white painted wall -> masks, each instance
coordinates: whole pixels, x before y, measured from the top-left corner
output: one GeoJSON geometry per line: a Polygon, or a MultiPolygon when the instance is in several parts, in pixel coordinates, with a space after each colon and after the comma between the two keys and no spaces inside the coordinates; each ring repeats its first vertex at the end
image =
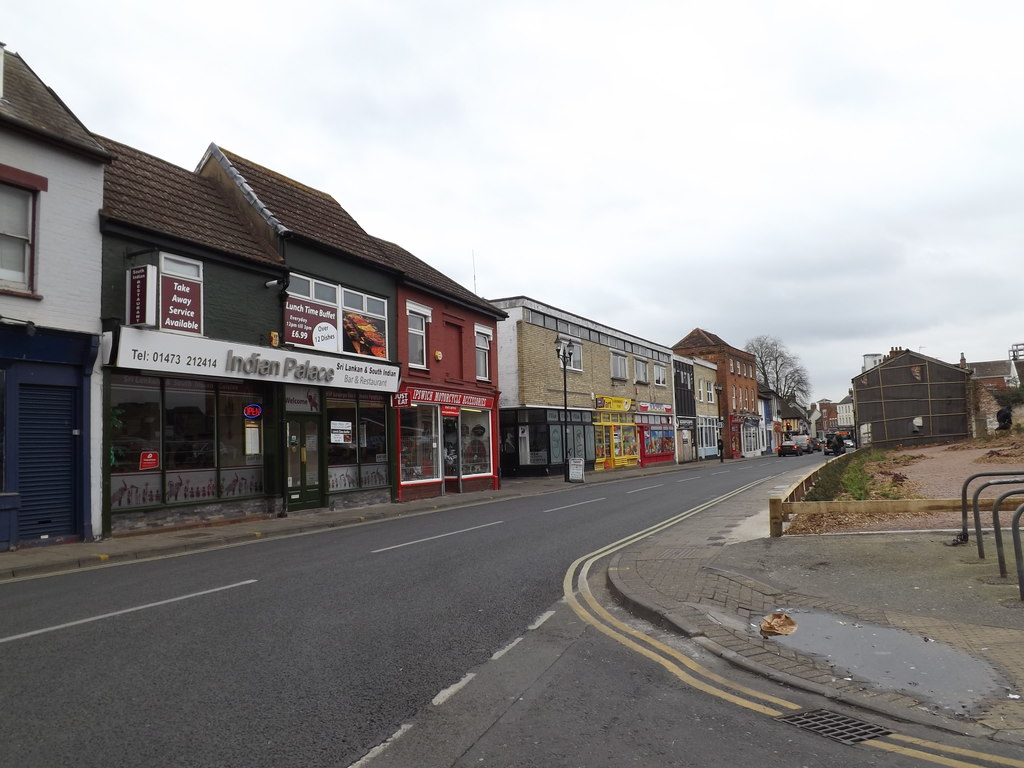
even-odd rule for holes
{"type": "Polygon", "coordinates": [[[8,133],[0,133],[0,163],[47,178],[48,190],[40,193],[37,214],[36,249],[36,293],[42,298],[32,299],[18,296],[0,295],[0,314],[33,321],[39,326],[92,333],[100,333],[101,243],[98,215],[103,199],[103,165],[99,162],[61,152],[52,147],[8,133]]]}
{"type": "Polygon", "coordinates": [[[506,306],[502,307],[509,315],[507,319],[502,320],[497,323],[498,364],[498,372],[501,389],[499,400],[499,407],[514,407],[520,405],[519,378],[518,333],[519,323],[523,317],[523,306],[506,306]]]}
{"type": "MultiPolygon", "coordinates": [[[[102,247],[98,214],[102,206],[104,165],[97,160],[88,159],[6,132],[0,132],[0,163],[48,179],[48,190],[39,194],[35,250],[35,292],[39,298],[0,294],[0,314],[33,322],[39,327],[100,334],[101,253],[102,247]]],[[[101,530],[102,465],[100,461],[103,429],[101,360],[97,359],[92,376],[88,380],[91,407],[88,415],[93,443],[91,453],[95,460],[88,467],[91,492],[88,502],[93,531],[98,535],[101,530]]]]}

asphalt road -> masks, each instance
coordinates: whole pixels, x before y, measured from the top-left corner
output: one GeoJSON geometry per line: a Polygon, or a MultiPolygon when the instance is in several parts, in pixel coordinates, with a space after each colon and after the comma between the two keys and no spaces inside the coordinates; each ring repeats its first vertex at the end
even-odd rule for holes
{"type": "MultiPolygon", "coordinates": [[[[816,456],[718,464],[648,478],[575,487],[570,490],[165,559],[0,585],[0,702],[5,713],[0,764],[30,768],[68,764],[84,766],[348,766],[428,711],[437,694],[492,662],[490,658],[558,604],[567,567],[577,558],[737,488],[817,460],[816,456]]],[[[596,638],[586,638],[588,651],[563,673],[580,681],[596,675],[613,690],[628,681],[629,660],[598,661],[612,653],[596,638]]],[[[695,518],[695,530],[713,546],[740,523],[723,504],[695,518]]],[[[627,697],[622,729],[631,715],[627,697]]],[[[537,765],[577,764],[540,760],[537,765]]]]}

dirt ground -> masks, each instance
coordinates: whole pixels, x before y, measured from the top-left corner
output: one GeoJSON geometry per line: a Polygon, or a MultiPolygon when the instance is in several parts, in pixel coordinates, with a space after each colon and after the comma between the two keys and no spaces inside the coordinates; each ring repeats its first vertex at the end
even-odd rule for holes
{"type": "MultiPolygon", "coordinates": [[[[960,499],[963,482],[973,474],[987,471],[1020,470],[1024,479],[1024,434],[1014,432],[982,439],[948,444],[888,451],[886,461],[868,466],[869,471],[878,482],[898,489],[901,498],[960,499]]],[[[839,516],[794,518],[787,530],[789,534],[838,532],[843,531],[927,530],[959,530],[963,524],[960,508],[948,513],[918,516],[886,516],[866,503],[864,512],[839,516]]],[[[1008,528],[1014,510],[1024,501],[1022,497],[1004,502],[1001,519],[1008,528]]],[[[994,498],[1010,488],[995,486],[982,495],[986,498],[994,498]]],[[[968,489],[969,502],[980,481],[974,481],[968,489]]],[[[992,525],[989,514],[986,527],[992,525]]],[[[983,509],[991,510],[991,503],[983,509]]]]}

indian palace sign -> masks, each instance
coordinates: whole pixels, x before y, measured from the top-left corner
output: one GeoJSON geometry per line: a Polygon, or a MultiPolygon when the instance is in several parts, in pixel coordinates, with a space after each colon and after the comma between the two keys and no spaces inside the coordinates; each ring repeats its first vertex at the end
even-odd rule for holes
{"type": "Polygon", "coordinates": [[[358,360],[201,338],[130,327],[121,327],[113,363],[119,367],[183,375],[210,376],[281,383],[314,385],[393,393],[398,389],[400,366],[379,360],[358,360]]]}

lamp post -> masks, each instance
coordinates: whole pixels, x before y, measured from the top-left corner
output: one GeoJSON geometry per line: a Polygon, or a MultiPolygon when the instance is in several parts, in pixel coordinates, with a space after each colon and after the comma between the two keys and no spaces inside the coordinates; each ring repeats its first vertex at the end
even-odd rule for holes
{"type": "Polygon", "coordinates": [[[563,453],[565,461],[564,480],[569,483],[569,449],[568,424],[567,375],[568,363],[572,360],[575,347],[571,340],[566,341],[556,340],[556,355],[563,367],[563,453]]]}
{"type": "Polygon", "coordinates": [[[716,395],[716,402],[718,414],[718,442],[719,444],[718,451],[720,462],[724,462],[724,451],[725,443],[723,433],[722,405],[721,400],[724,389],[723,385],[715,383],[714,388],[716,395]]]}

